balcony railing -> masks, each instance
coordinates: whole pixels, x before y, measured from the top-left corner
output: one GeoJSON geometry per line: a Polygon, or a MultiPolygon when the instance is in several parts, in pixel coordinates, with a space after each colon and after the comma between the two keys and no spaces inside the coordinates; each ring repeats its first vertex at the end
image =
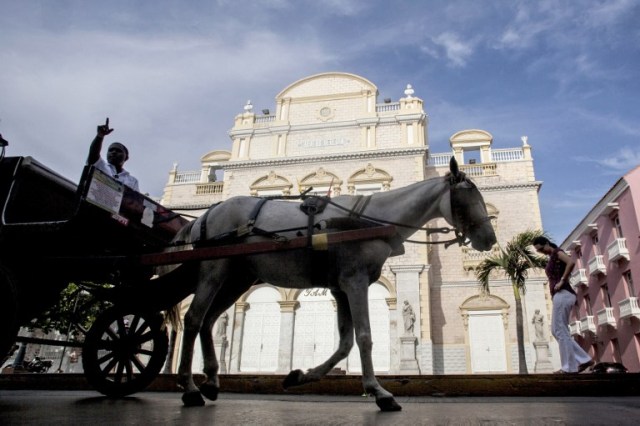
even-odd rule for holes
{"type": "Polygon", "coordinates": [[[224,182],[212,182],[214,183],[198,184],[196,186],[196,195],[203,195],[222,194],[224,187],[224,182]]]}
{"type": "Polygon", "coordinates": [[[434,154],[429,154],[428,164],[432,166],[443,166],[448,165],[450,160],[453,155],[452,153],[438,153],[434,154]]]}
{"type": "Polygon", "coordinates": [[[524,153],[522,148],[508,148],[506,149],[495,149],[491,151],[491,160],[495,162],[505,162],[518,160],[522,160],[524,157],[524,153]]]}
{"type": "Polygon", "coordinates": [[[635,317],[635,318],[640,319],[640,308],[638,305],[638,301],[636,297],[630,297],[619,302],[620,314],[620,319],[635,317]]]}
{"type": "Polygon", "coordinates": [[[196,183],[200,181],[201,177],[201,171],[189,171],[185,172],[182,172],[176,173],[174,183],[196,183]]]}
{"type": "Polygon", "coordinates": [[[613,311],[613,307],[607,307],[597,312],[598,324],[599,327],[610,326],[613,328],[616,328],[616,320],[613,311]]]}
{"type": "Polygon", "coordinates": [[[588,263],[589,275],[596,275],[600,273],[606,274],[606,267],[602,255],[596,255],[589,259],[588,263]]]}
{"type": "Polygon", "coordinates": [[[571,335],[578,336],[582,335],[581,334],[581,321],[574,321],[576,322],[572,322],[569,324],[569,328],[571,335]]]}
{"type": "Polygon", "coordinates": [[[378,104],[376,106],[376,112],[379,113],[383,112],[396,111],[400,110],[400,103],[398,102],[392,102],[394,103],[390,103],[378,104]]]}
{"type": "Polygon", "coordinates": [[[462,247],[463,269],[469,271],[467,270],[472,270],[479,266],[479,264],[483,261],[488,257],[493,256],[498,254],[500,249],[495,245],[490,251],[484,252],[478,251],[469,247],[462,247]]]}
{"type": "Polygon", "coordinates": [[[625,238],[616,238],[607,248],[609,261],[614,262],[619,260],[623,258],[629,261],[630,257],[629,256],[629,251],[627,247],[625,238]]]}
{"type": "Polygon", "coordinates": [[[575,269],[571,274],[569,279],[571,286],[575,288],[579,285],[583,285],[588,286],[588,278],[586,272],[584,268],[578,268],[580,269],[575,269]]]}
{"type": "Polygon", "coordinates": [[[481,163],[479,164],[470,164],[460,165],[460,170],[464,172],[469,176],[474,177],[493,176],[497,176],[497,165],[494,163],[481,163]]]}
{"type": "Polygon", "coordinates": [[[580,327],[582,334],[591,333],[595,334],[596,332],[596,326],[594,322],[594,318],[592,315],[588,315],[580,319],[580,327]]]}

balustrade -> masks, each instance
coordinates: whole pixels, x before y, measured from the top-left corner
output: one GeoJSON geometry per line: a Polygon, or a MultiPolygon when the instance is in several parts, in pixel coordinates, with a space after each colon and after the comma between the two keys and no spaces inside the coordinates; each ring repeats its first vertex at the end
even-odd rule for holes
{"type": "Polygon", "coordinates": [[[625,238],[617,238],[607,247],[608,257],[610,262],[614,262],[623,258],[629,261],[629,251],[627,247],[625,238]]]}
{"type": "Polygon", "coordinates": [[[616,329],[616,320],[613,311],[613,307],[607,307],[597,312],[598,326],[604,326],[608,325],[616,329]]]}
{"type": "Polygon", "coordinates": [[[596,275],[600,273],[606,274],[606,267],[602,255],[596,255],[590,258],[588,263],[589,275],[596,275]]]}
{"type": "Polygon", "coordinates": [[[576,287],[579,285],[583,285],[588,286],[588,278],[586,272],[584,268],[578,268],[573,271],[570,276],[569,281],[572,287],[576,287]]]}
{"type": "Polygon", "coordinates": [[[640,319],[640,307],[638,306],[638,302],[636,297],[630,297],[619,302],[620,315],[620,319],[635,317],[640,319]]]}
{"type": "Polygon", "coordinates": [[[574,321],[569,324],[569,328],[571,335],[580,336],[581,334],[581,321],[574,321]]]}
{"type": "Polygon", "coordinates": [[[580,319],[580,329],[582,333],[591,333],[595,334],[596,332],[596,326],[594,322],[594,318],[592,315],[588,315],[580,319]]]}

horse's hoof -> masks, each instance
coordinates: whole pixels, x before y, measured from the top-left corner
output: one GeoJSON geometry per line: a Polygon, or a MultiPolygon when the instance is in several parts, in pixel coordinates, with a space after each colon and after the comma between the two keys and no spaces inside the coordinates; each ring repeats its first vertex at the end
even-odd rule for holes
{"type": "Polygon", "coordinates": [[[219,387],[213,384],[209,383],[203,383],[199,388],[202,395],[208,399],[212,401],[216,401],[218,397],[219,389],[219,387]]]}
{"type": "Polygon", "coordinates": [[[191,391],[183,393],[182,398],[183,404],[186,406],[204,406],[205,402],[201,395],[199,391],[191,391]]]}
{"type": "Polygon", "coordinates": [[[283,383],[283,388],[286,389],[290,387],[297,386],[303,384],[304,375],[303,371],[299,370],[294,370],[290,372],[284,380],[283,383]]]}
{"type": "Polygon", "coordinates": [[[400,411],[402,408],[395,400],[393,397],[384,397],[376,399],[376,403],[382,412],[383,411],[400,411]]]}

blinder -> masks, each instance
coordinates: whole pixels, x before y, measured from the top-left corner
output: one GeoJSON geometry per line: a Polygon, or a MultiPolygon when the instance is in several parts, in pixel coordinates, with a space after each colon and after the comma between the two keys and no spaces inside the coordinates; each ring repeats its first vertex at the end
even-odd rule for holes
{"type": "MultiPolygon", "coordinates": [[[[460,176],[454,178],[450,177],[450,198],[452,218],[456,237],[456,241],[460,245],[468,245],[470,241],[467,236],[472,228],[493,218],[493,216],[487,216],[475,218],[474,217],[474,207],[478,205],[484,206],[484,202],[480,193],[475,184],[460,172],[460,176]]],[[[476,212],[475,216],[478,216],[476,212]]]]}

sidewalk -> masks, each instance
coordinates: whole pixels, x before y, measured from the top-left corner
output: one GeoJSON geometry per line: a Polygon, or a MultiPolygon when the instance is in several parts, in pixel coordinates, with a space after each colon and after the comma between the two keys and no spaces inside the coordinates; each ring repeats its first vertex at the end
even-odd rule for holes
{"type": "MultiPolygon", "coordinates": [[[[396,396],[417,396],[456,397],[465,396],[478,397],[521,396],[525,397],[536,396],[640,396],[640,373],[627,373],[623,374],[590,374],[568,375],[539,374],[523,375],[463,375],[413,376],[379,375],[378,379],[382,385],[396,396]]],[[[364,394],[360,376],[343,375],[339,376],[329,375],[319,382],[311,383],[285,391],[282,386],[285,375],[220,375],[221,392],[254,394],[291,395],[313,394],[318,395],[349,395],[358,396],[364,394]]],[[[0,374],[0,390],[92,390],[82,374],[0,374]]],[[[170,375],[159,375],[147,390],[158,392],[180,392],[175,374],[170,375]]],[[[205,376],[195,375],[196,382],[202,381],[205,376]]]]}

